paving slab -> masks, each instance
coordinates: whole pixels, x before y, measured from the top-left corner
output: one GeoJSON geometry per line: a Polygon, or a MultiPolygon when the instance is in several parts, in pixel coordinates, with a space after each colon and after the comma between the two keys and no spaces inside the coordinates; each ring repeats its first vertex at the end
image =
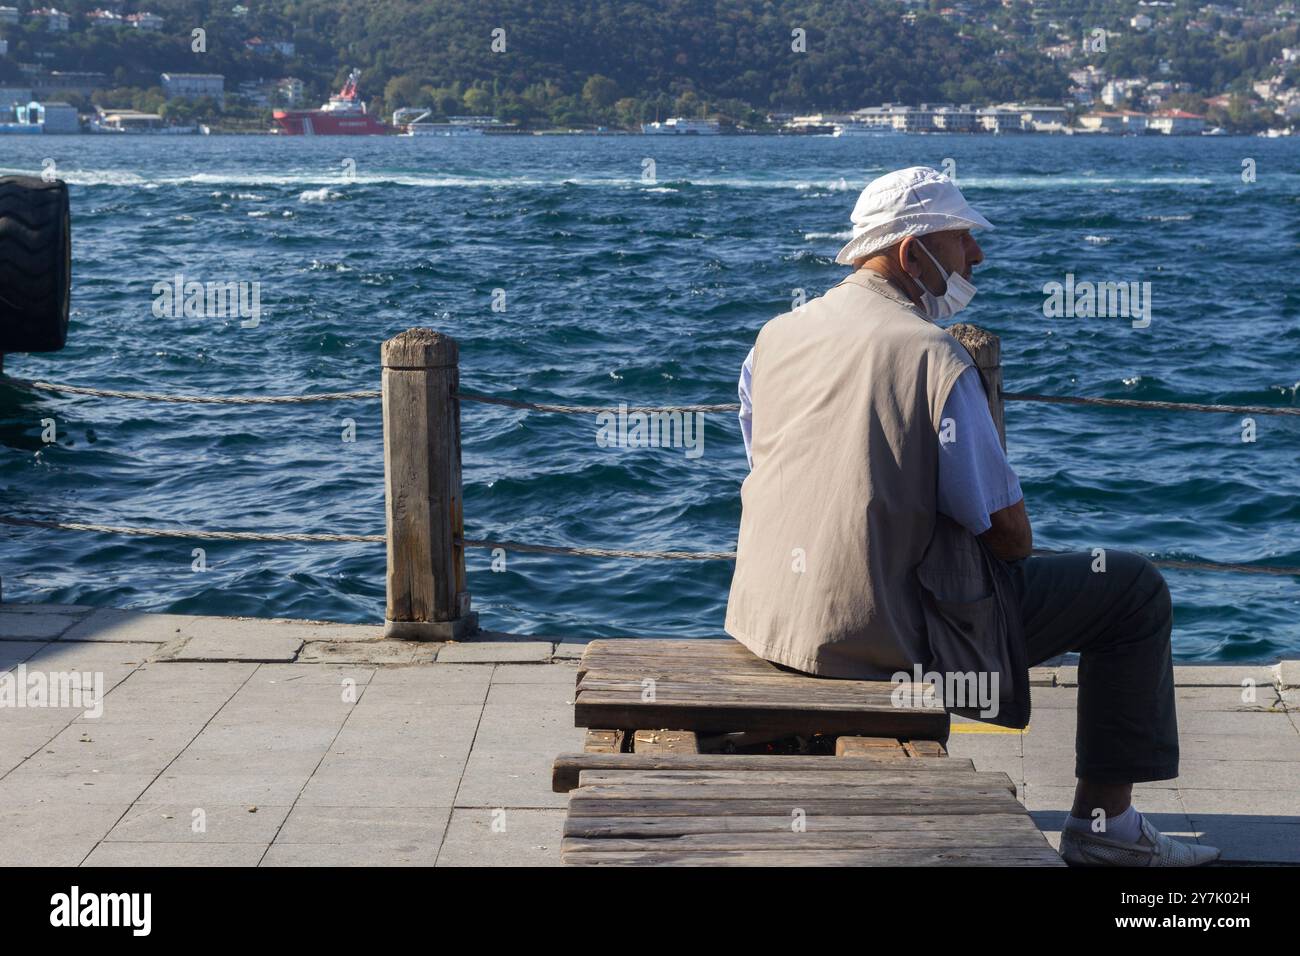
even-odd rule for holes
{"type": "Polygon", "coordinates": [[[34,654],[49,645],[47,641],[6,641],[0,642],[0,673],[8,672],[19,664],[29,660],[34,654]]]}
{"type": "Polygon", "coordinates": [[[15,612],[0,608],[0,641],[52,640],[57,638],[75,625],[78,619],[76,616],[64,614],[15,612]]]}
{"type": "Polygon", "coordinates": [[[124,805],[112,805],[41,801],[15,794],[0,804],[0,866],[76,866],[88,855],[103,836],[108,833],[123,812],[124,805]]]}
{"type": "Polygon", "coordinates": [[[437,860],[437,866],[559,866],[564,815],[564,810],[536,810],[502,807],[485,809],[455,809],[437,860]]]}
{"type": "Polygon", "coordinates": [[[138,802],[161,804],[185,804],[193,808],[228,805],[292,805],[310,777],[310,771],[305,771],[291,775],[284,773],[174,773],[169,771],[158,776],[139,797],[138,802]]]}
{"type": "Polygon", "coordinates": [[[103,839],[108,842],[155,843],[250,843],[264,848],[274,839],[290,810],[289,805],[213,805],[200,808],[185,804],[136,803],[103,839]]]}
{"type": "Polygon", "coordinates": [[[588,641],[577,642],[565,640],[561,640],[555,644],[552,654],[552,660],[579,661],[585,652],[588,641]]]}
{"type": "Polygon", "coordinates": [[[1300,687],[1300,660],[1282,660],[1276,667],[1277,678],[1280,686],[1284,688],[1295,688],[1300,687]]]}
{"type": "Polygon", "coordinates": [[[353,664],[325,664],[309,668],[283,663],[265,663],[257,667],[255,673],[255,682],[276,683],[317,683],[337,685],[341,686],[344,681],[350,680],[360,687],[369,684],[376,672],[376,667],[353,664]]]}
{"type": "Polygon", "coordinates": [[[151,643],[163,644],[183,636],[182,628],[195,626],[199,622],[208,619],[182,615],[156,614],[130,610],[108,608],[95,610],[59,636],[66,641],[151,643]]]}
{"type": "Polygon", "coordinates": [[[1234,817],[1268,819],[1274,822],[1300,823],[1300,794],[1283,790],[1234,790],[1189,788],[1180,788],[1179,794],[1185,808],[1194,819],[1203,820],[1213,817],[1234,817]]]}
{"type": "Polygon", "coordinates": [[[309,642],[304,645],[297,659],[303,663],[360,663],[381,665],[433,663],[443,645],[439,643],[395,640],[373,640],[375,641],[309,642]]]}
{"type": "Polygon", "coordinates": [[[1274,668],[1264,665],[1244,666],[1240,665],[1227,665],[1196,664],[1194,665],[1174,665],[1175,687],[1213,686],[1242,688],[1244,682],[1250,681],[1257,686],[1271,686],[1277,681],[1274,668]]]}
{"type": "Polygon", "coordinates": [[[438,655],[438,662],[443,663],[525,663],[529,662],[541,664],[549,662],[553,646],[548,642],[513,642],[449,643],[443,646],[438,655]]]}
{"type": "Polygon", "coordinates": [[[180,662],[233,661],[268,662],[289,662],[294,660],[304,643],[300,637],[290,634],[280,634],[269,631],[249,633],[242,628],[214,628],[199,636],[190,637],[159,659],[180,662]]]}
{"type": "Polygon", "coordinates": [[[551,666],[541,667],[529,664],[498,664],[493,671],[491,679],[493,684],[540,684],[563,685],[572,690],[576,685],[577,666],[570,664],[564,665],[557,663],[551,666]]]}
{"type": "Polygon", "coordinates": [[[98,845],[82,865],[89,867],[112,867],[149,866],[174,867],[252,867],[258,865],[266,848],[252,843],[195,843],[185,842],[165,843],[103,842],[98,845]]]}
{"type": "Polygon", "coordinates": [[[1222,816],[1192,815],[1192,826],[1200,835],[1200,842],[1221,848],[1223,861],[1300,865],[1300,822],[1281,822],[1272,819],[1233,815],[1222,816]]]}
{"type": "Polygon", "coordinates": [[[269,848],[260,864],[264,867],[426,867],[435,865],[438,849],[438,844],[409,843],[393,846],[358,844],[299,844],[277,843],[269,848]]]}
{"type": "Polygon", "coordinates": [[[1046,686],[1050,687],[1056,685],[1057,668],[1050,666],[1039,666],[1029,668],[1029,681],[1031,686],[1046,686]]]}
{"type": "Polygon", "coordinates": [[[299,803],[292,810],[275,838],[275,845],[300,844],[391,847],[408,849],[431,848],[435,854],[442,841],[451,813],[451,806],[408,808],[382,807],[359,805],[327,806],[309,806],[299,803]]]}

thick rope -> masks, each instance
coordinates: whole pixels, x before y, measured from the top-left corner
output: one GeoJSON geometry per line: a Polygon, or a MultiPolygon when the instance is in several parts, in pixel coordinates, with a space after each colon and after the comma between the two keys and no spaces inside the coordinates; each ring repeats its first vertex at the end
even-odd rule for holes
{"type": "Polygon", "coordinates": [[[530,553],[583,556],[593,557],[705,561],[723,560],[734,561],[736,554],[731,551],[688,552],[684,551],[649,551],[534,545],[511,541],[497,541],[465,539],[462,544],[468,548],[500,549],[530,553]]]}
{"type": "Polygon", "coordinates": [[[56,522],[0,516],[0,523],[21,526],[136,536],[150,536],[207,540],[323,542],[367,542],[384,543],[386,535],[364,535],[296,533],[267,533],[224,531],[210,531],[184,528],[172,529],[106,525],[90,523],[56,522]]]}
{"type": "Polygon", "coordinates": [[[1165,410],[1253,415],[1300,415],[1300,407],[1260,406],[1242,406],[1214,404],[1187,403],[1147,400],[1052,396],[1029,393],[1014,393],[1002,392],[1002,399],[1009,401],[1027,401],[1059,404],[1122,407],[1165,410]]]}
{"type": "Polygon", "coordinates": [[[460,392],[458,396],[461,400],[535,411],[571,414],[667,413],[680,412],[684,413],[737,412],[740,408],[739,403],[723,404],[707,404],[664,406],[638,406],[626,405],[614,406],[568,405],[537,403],[460,392]]]}
{"type": "MultiPolygon", "coordinates": [[[[5,377],[6,383],[38,390],[71,394],[170,403],[267,405],[350,400],[371,400],[382,397],[380,389],[322,393],[294,396],[210,396],[182,395],[103,389],[5,377]]],[[[1042,395],[1033,393],[1002,392],[1004,401],[1024,401],[1060,404],[1252,415],[1300,416],[1300,407],[1190,403],[1132,399],[1042,395]]],[[[530,402],[513,399],[460,392],[455,396],[464,401],[542,412],[586,415],[632,413],[715,413],[740,411],[739,403],[673,405],[663,406],[627,405],[574,405],[530,402]]]]}
{"type": "MultiPolygon", "coordinates": [[[[268,533],[200,530],[183,528],[169,529],[70,522],[56,522],[0,516],[0,523],[19,526],[127,535],[239,541],[328,543],[349,542],[385,543],[386,535],[359,535],[312,533],[268,533]]],[[[662,560],[712,561],[735,561],[735,551],[655,551],[539,545],[506,540],[464,539],[459,542],[466,548],[501,549],[508,551],[568,556],[662,560]]],[[[1170,559],[1153,559],[1152,563],[1158,567],[1182,570],[1197,570],[1280,576],[1300,576],[1300,567],[1254,565],[1170,559]]],[[[1057,550],[1035,549],[1034,555],[1053,555],[1073,552],[1057,550]]]]}
{"type": "Polygon", "coordinates": [[[1,380],[7,383],[44,391],[155,402],[175,403],[218,404],[224,405],[239,404],[267,405],[272,404],[291,404],[322,401],[371,399],[380,398],[381,392],[377,390],[323,393],[295,396],[204,396],[180,395],[101,389],[68,385],[6,377],[1,380]]]}

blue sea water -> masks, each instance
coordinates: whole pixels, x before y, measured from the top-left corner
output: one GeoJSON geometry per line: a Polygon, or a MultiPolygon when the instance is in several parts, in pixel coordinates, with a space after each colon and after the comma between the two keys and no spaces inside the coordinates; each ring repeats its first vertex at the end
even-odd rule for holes
{"type": "MultiPolygon", "coordinates": [[[[833,261],[859,188],[889,168],[952,161],[966,196],[999,228],[980,237],[988,260],[974,275],[979,294],[963,317],[1002,336],[1007,391],[1295,406],[1300,378],[1300,289],[1293,272],[1300,241],[1300,149],[1290,141],[1252,138],[961,137],[815,138],[123,138],[90,136],[0,139],[0,170],[38,174],[47,158],[72,186],[75,282],[69,347],[57,354],[7,356],[10,375],[109,388],[203,394],[276,394],[378,388],[380,342],[409,326],[432,326],[458,339],[465,390],[574,404],[734,402],[737,371],[761,324],[790,307],[795,288],[819,295],[845,274],[833,261]],[[154,284],[180,273],[190,280],[260,282],[261,321],[154,317],[154,284]],[[1152,324],[1137,330],[1124,318],[1044,318],[1044,285],[1077,280],[1151,282],[1152,324]],[[1243,160],[1253,160],[1255,182],[1242,182],[1243,160]]],[[[6,513],[35,518],[241,530],[382,533],[382,435],[379,402],[208,407],[33,394],[0,384],[0,481],[6,513]],[[43,418],[57,422],[57,442],[42,443],[43,418]]],[[[1239,417],[1011,403],[1007,410],[1008,447],[1042,548],[1122,547],[1158,557],[1300,565],[1300,421],[1258,417],[1256,442],[1243,442],[1239,417]]],[[[746,462],[733,415],[709,415],[701,457],[676,449],[599,448],[595,420],[466,404],[464,411],[465,519],[469,537],[647,549],[732,549],[746,462]]],[[[5,599],[134,607],[154,610],[373,622],[384,613],[383,545],[210,543],[3,527],[0,554],[5,599]],[[207,572],[191,570],[197,546],[206,547],[207,572]]],[[[469,586],[485,626],[544,635],[720,635],[731,565],[512,555],[499,573],[485,550],[469,552],[469,586]]],[[[1300,652],[1300,578],[1171,571],[1178,660],[1270,661],[1300,652]]]]}

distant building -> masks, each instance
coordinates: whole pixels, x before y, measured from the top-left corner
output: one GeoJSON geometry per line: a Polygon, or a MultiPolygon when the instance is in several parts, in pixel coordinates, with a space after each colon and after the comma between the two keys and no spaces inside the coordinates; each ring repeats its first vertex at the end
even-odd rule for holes
{"type": "Polygon", "coordinates": [[[0,86],[0,109],[11,108],[17,104],[30,102],[33,94],[31,88],[9,87],[0,86]]]}
{"type": "Polygon", "coordinates": [[[1023,129],[1045,132],[1060,131],[1064,129],[1067,112],[1066,107],[1050,105],[1019,104],[1009,103],[998,108],[1011,112],[1020,112],[1023,123],[1023,129]]]}
{"type": "Polygon", "coordinates": [[[292,41],[276,40],[267,40],[260,37],[254,37],[244,42],[247,50],[261,56],[269,56],[277,54],[287,57],[292,57],[295,53],[295,45],[292,41]]]}
{"type": "Polygon", "coordinates": [[[109,84],[109,78],[105,73],[95,72],[53,71],[32,76],[33,97],[39,99],[53,99],[52,94],[76,94],[82,96],[87,96],[97,89],[106,88],[109,84]]]}
{"type": "Polygon", "coordinates": [[[76,108],[65,102],[40,102],[32,101],[25,105],[19,105],[16,109],[17,120],[20,124],[41,126],[44,133],[80,133],[80,125],[76,108]]]}
{"type": "Polygon", "coordinates": [[[161,78],[161,85],[167,98],[196,99],[211,97],[224,107],[224,76],[219,74],[162,73],[161,78]]]}
{"type": "Polygon", "coordinates": [[[1205,117],[1180,110],[1164,110],[1152,114],[1147,125],[1153,131],[1168,135],[1193,135],[1201,133],[1205,127],[1205,117]]]}
{"type": "Polygon", "coordinates": [[[65,32],[69,30],[70,22],[70,15],[55,8],[38,8],[30,11],[28,15],[31,19],[45,20],[49,32],[65,32]]]}
{"type": "Polygon", "coordinates": [[[1125,131],[1130,133],[1141,134],[1148,132],[1149,117],[1146,113],[1130,110],[1121,110],[1120,113],[1124,119],[1125,131]]]}
{"type": "Polygon", "coordinates": [[[291,108],[297,106],[302,103],[304,96],[303,82],[295,77],[287,77],[279,80],[276,85],[276,96],[280,103],[291,108]]]}
{"type": "Polygon", "coordinates": [[[1010,109],[1003,107],[989,107],[977,111],[977,120],[980,128],[986,131],[1000,134],[1024,132],[1028,128],[1024,113],[1018,109],[1010,109]]]}
{"type": "Polygon", "coordinates": [[[19,22],[20,16],[18,8],[10,6],[0,6],[0,24],[6,24],[13,25],[19,22]]]}
{"type": "Polygon", "coordinates": [[[123,25],[124,21],[121,15],[111,10],[103,9],[95,9],[86,14],[87,20],[89,24],[92,28],[101,27],[114,27],[123,25]]]}
{"type": "Polygon", "coordinates": [[[1096,112],[1082,115],[1078,121],[1081,128],[1085,130],[1103,133],[1123,133],[1125,130],[1124,115],[1117,112],[1096,112]]]}
{"type": "Polygon", "coordinates": [[[1129,22],[1131,27],[1137,31],[1144,31],[1150,29],[1153,24],[1153,19],[1145,14],[1139,13],[1132,17],[1129,22]]]}
{"type": "Polygon", "coordinates": [[[976,127],[976,111],[969,106],[950,107],[946,106],[935,109],[933,113],[933,122],[935,129],[944,132],[973,132],[976,127]]]}
{"type": "Polygon", "coordinates": [[[138,29],[154,31],[159,31],[163,29],[164,21],[162,17],[150,12],[146,11],[128,15],[124,18],[127,24],[138,29]]]}
{"type": "Polygon", "coordinates": [[[236,90],[238,96],[252,106],[264,107],[272,105],[268,93],[268,84],[263,80],[241,81],[236,90]]]}
{"type": "Polygon", "coordinates": [[[101,129],[113,132],[137,132],[163,128],[164,122],[159,114],[147,113],[129,109],[107,109],[100,107],[94,124],[101,129]]]}

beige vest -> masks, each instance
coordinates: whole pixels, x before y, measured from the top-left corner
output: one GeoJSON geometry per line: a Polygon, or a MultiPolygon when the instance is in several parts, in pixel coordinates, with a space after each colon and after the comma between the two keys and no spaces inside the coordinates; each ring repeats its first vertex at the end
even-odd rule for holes
{"type": "Polygon", "coordinates": [[[743,483],[737,557],[726,616],[726,631],[760,657],[809,673],[838,678],[883,679],[929,659],[926,629],[915,572],[935,531],[940,417],[955,380],[972,362],[964,348],[875,272],[861,268],[819,298],[768,322],[757,337],[752,380],[752,471],[743,483]]]}

